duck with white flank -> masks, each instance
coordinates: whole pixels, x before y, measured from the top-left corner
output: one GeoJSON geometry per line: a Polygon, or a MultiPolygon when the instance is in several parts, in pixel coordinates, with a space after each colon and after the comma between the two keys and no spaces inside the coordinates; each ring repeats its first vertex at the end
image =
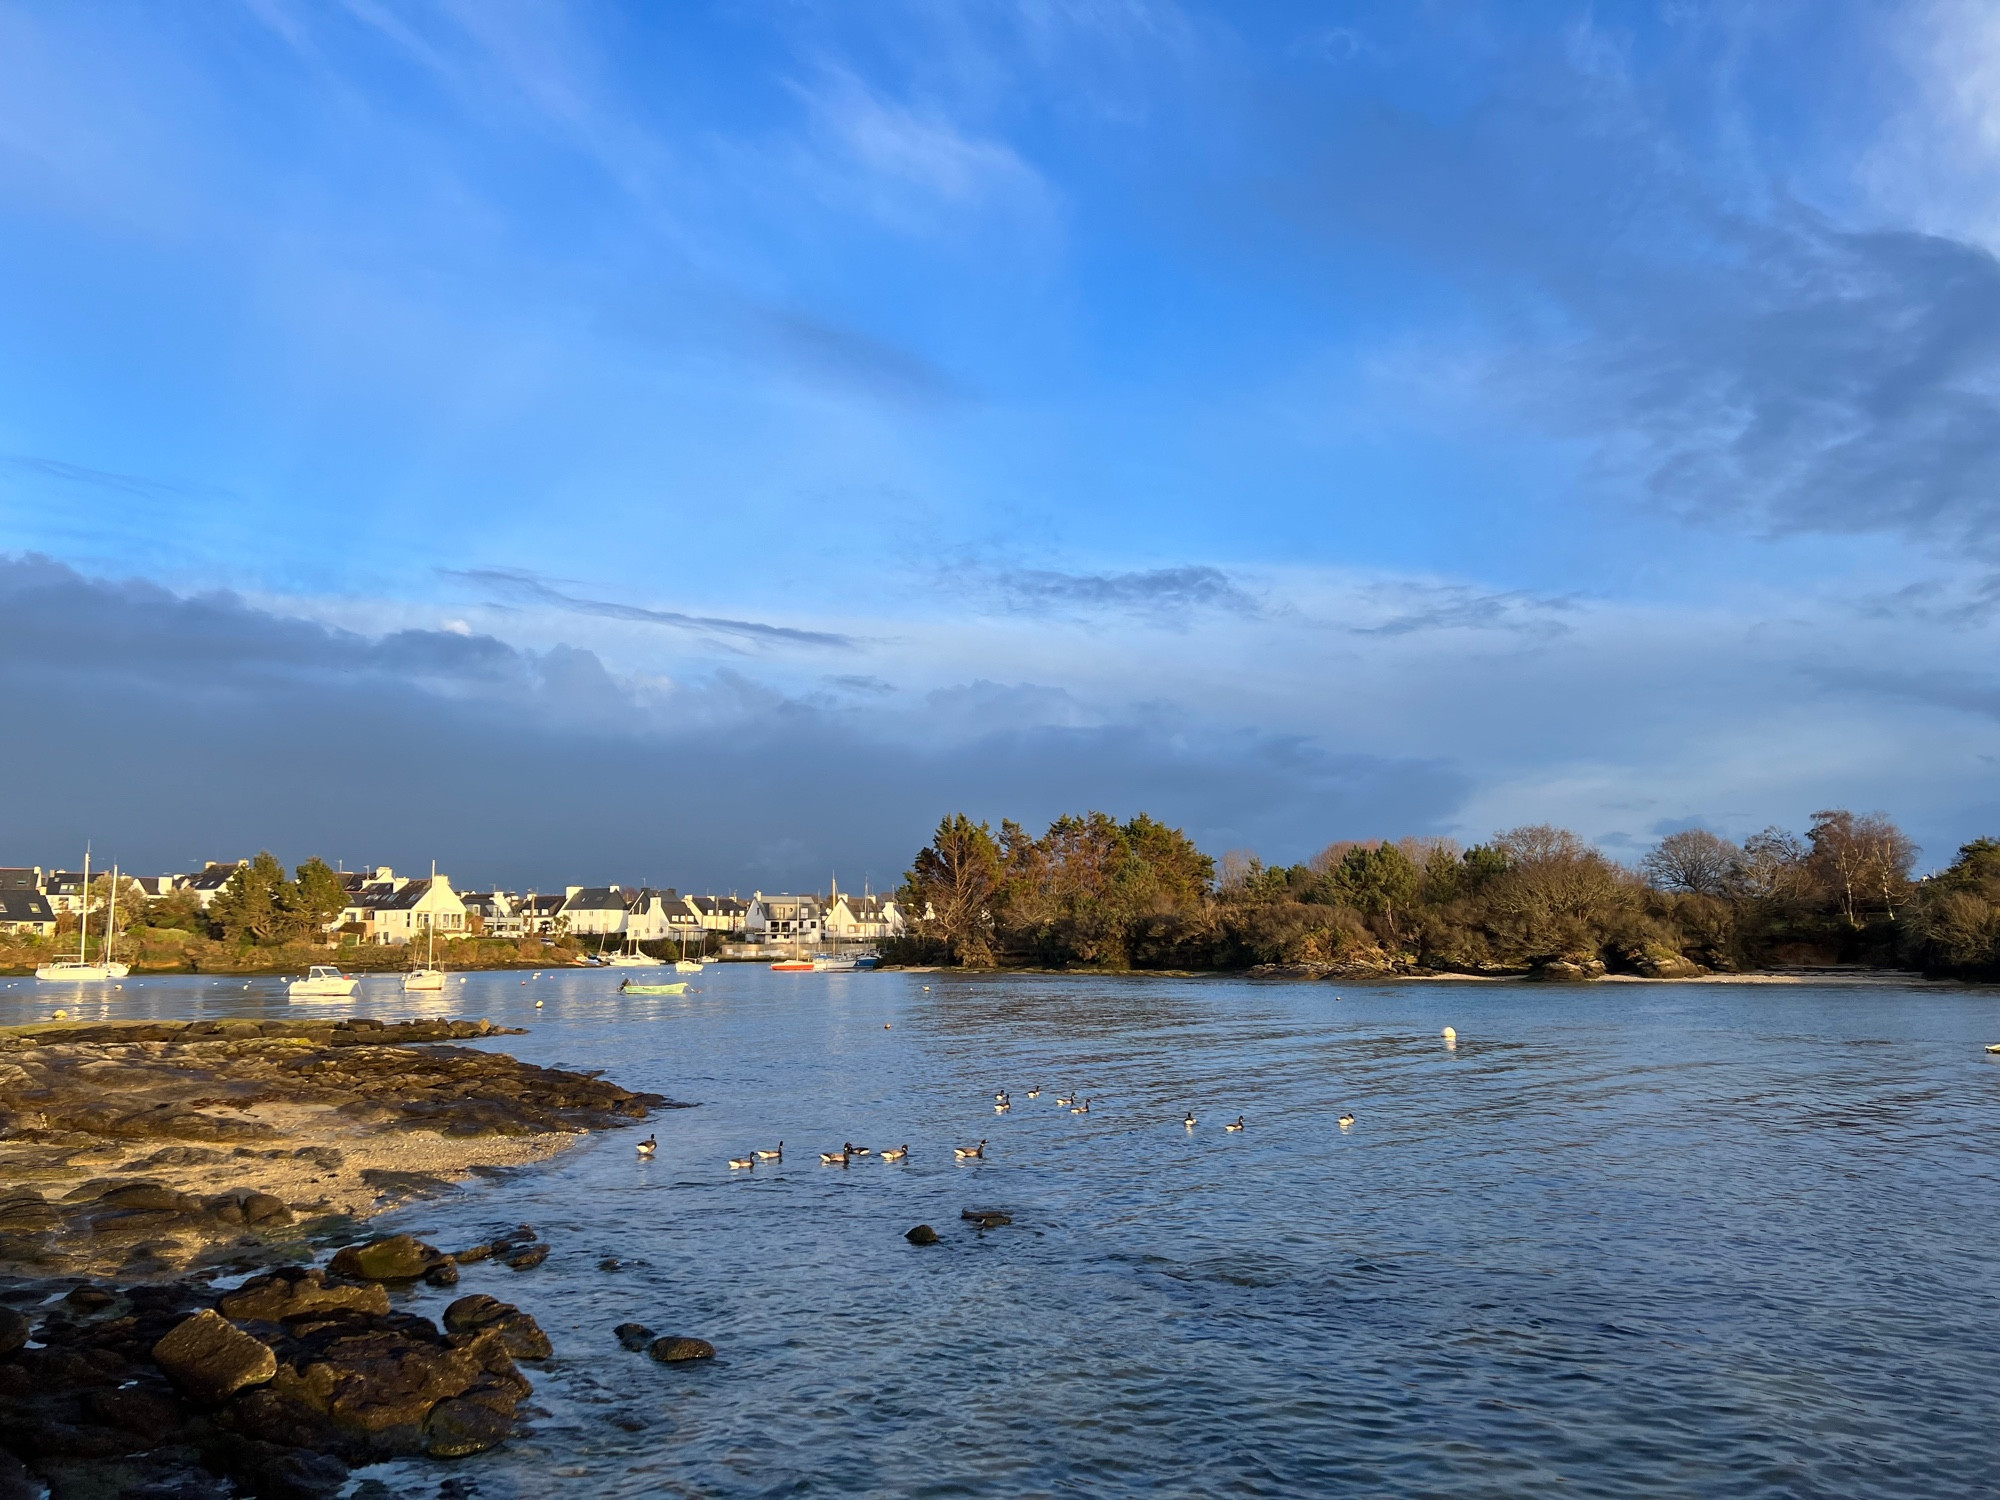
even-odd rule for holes
{"type": "Polygon", "coordinates": [[[904,1160],[908,1156],[909,1150],[907,1144],[895,1148],[884,1150],[881,1154],[881,1160],[885,1162],[892,1162],[904,1160]]]}
{"type": "Polygon", "coordinates": [[[1195,1128],[1198,1122],[1197,1118],[1193,1112],[1189,1111],[1182,1122],[1186,1128],[1191,1130],[1195,1128]]]}
{"type": "Polygon", "coordinates": [[[844,1151],[851,1156],[864,1157],[872,1154],[869,1147],[856,1145],[850,1142],[844,1145],[844,1151]]]}
{"type": "Polygon", "coordinates": [[[987,1141],[983,1139],[975,1147],[967,1148],[954,1148],[954,1156],[956,1160],[977,1159],[983,1159],[984,1151],[987,1141]]]}
{"type": "Polygon", "coordinates": [[[752,1153],[758,1160],[782,1160],[783,1150],[783,1143],[781,1139],[775,1149],[758,1149],[752,1153]]]}
{"type": "Polygon", "coordinates": [[[1085,1099],[1073,1106],[1070,1111],[1072,1114],[1085,1115],[1090,1112],[1091,1100],[1085,1099]]]}
{"type": "Polygon", "coordinates": [[[820,1159],[823,1165],[838,1165],[844,1167],[849,1164],[849,1153],[844,1151],[837,1153],[820,1153],[820,1159]]]}
{"type": "Polygon", "coordinates": [[[1236,1121],[1232,1123],[1225,1123],[1224,1128],[1226,1132],[1240,1132],[1244,1130],[1245,1124],[1243,1116],[1239,1115],[1236,1121]]]}
{"type": "Polygon", "coordinates": [[[732,1169],[750,1169],[755,1167],[755,1156],[745,1156],[728,1160],[728,1166],[732,1169]]]}
{"type": "Polygon", "coordinates": [[[1355,1122],[1355,1116],[1351,1113],[1343,1113],[1338,1119],[1337,1124],[1344,1130],[1352,1126],[1355,1122]]]}
{"type": "Polygon", "coordinates": [[[1055,1102],[1060,1107],[1069,1107],[1077,1102],[1075,1096],[1058,1096],[1055,1102]]]}
{"type": "Polygon", "coordinates": [[[1042,1091],[1041,1086],[1036,1086],[1027,1091],[1027,1097],[1034,1099],[1039,1097],[1042,1091]]]}
{"type": "Polygon", "coordinates": [[[636,1148],[637,1154],[643,1158],[650,1158],[655,1154],[657,1147],[656,1135],[650,1135],[646,1139],[637,1143],[636,1148]]]}

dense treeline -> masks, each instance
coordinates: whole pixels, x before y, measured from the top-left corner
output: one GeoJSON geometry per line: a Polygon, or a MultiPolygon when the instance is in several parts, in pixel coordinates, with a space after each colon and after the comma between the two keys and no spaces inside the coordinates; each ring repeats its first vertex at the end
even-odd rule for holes
{"type": "Polygon", "coordinates": [[[1950,867],[1921,881],[1911,878],[1918,848],[1886,816],[1820,811],[1802,836],[1772,827],[1738,845],[1700,828],[1669,835],[1629,869],[1568,831],[1543,825],[1516,828],[1467,849],[1441,837],[1333,843],[1307,864],[1271,868],[1245,852],[1225,856],[1219,868],[1181,832],[1143,816],[1122,824],[1101,813],[1059,819],[1038,839],[1010,821],[997,834],[961,814],[946,818],[907,874],[903,894],[916,926],[893,956],[909,961],[1049,967],[1232,968],[1271,964],[1350,972],[1536,973],[1581,978],[1617,970],[1662,978],[1794,964],[1861,963],[2000,977],[2000,840],[1969,843],[1950,867]]]}

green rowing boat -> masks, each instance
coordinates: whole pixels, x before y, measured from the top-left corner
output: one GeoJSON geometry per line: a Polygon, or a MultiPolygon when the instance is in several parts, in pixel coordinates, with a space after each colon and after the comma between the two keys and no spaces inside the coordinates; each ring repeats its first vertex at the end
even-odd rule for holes
{"type": "Polygon", "coordinates": [[[660,984],[636,984],[626,981],[620,985],[620,993],[656,995],[677,995],[686,993],[690,987],[688,981],[660,984]]]}

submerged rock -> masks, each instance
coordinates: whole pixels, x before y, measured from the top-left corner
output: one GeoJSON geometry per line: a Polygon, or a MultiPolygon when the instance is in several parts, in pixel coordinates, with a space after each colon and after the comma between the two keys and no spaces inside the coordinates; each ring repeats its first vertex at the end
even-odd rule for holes
{"type": "Polygon", "coordinates": [[[1011,1216],[1000,1210],[982,1210],[968,1209],[962,1211],[961,1219],[975,1223],[983,1230],[1012,1224],[1011,1216]]]}
{"type": "Polygon", "coordinates": [[[0,1308],[0,1356],[9,1355],[25,1346],[30,1337],[33,1325],[27,1316],[11,1308],[0,1308]]]}
{"type": "Polygon", "coordinates": [[[646,1349],[656,1336],[653,1330],[635,1321],[619,1324],[613,1331],[622,1347],[631,1352],[640,1352],[646,1349]]]}
{"type": "Polygon", "coordinates": [[[691,1361],[714,1357],[716,1351],[712,1345],[701,1339],[679,1336],[667,1336],[654,1340],[649,1349],[652,1358],[662,1363],[691,1361]]]}
{"type": "Polygon", "coordinates": [[[507,1256],[504,1263],[514,1270],[521,1271],[539,1266],[547,1257],[551,1249],[546,1243],[538,1243],[527,1247],[507,1256]]]}
{"type": "Polygon", "coordinates": [[[919,1224],[906,1232],[905,1237],[910,1244],[921,1246],[939,1243],[940,1237],[935,1229],[927,1224],[919,1224]]]}
{"type": "Polygon", "coordinates": [[[177,1325],[154,1346],[151,1356],[182,1393],[202,1404],[218,1405],[240,1390],[270,1381],[278,1370],[277,1358],[271,1347],[239,1329],[214,1309],[205,1309],[177,1325]]]}

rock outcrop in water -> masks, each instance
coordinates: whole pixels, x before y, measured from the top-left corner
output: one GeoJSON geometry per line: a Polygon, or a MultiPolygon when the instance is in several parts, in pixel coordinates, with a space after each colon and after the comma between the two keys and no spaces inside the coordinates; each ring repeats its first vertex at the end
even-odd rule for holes
{"type": "MultiPolygon", "coordinates": [[[[0,1030],[0,1267],[162,1274],[184,1266],[257,1257],[404,1198],[445,1191],[466,1172],[539,1161],[591,1129],[637,1120],[665,1101],[582,1074],[538,1067],[495,1052],[439,1044],[504,1034],[485,1021],[422,1020],[394,1025],[354,1017],[340,1022],[227,1021],[49,1024],[0,1030]]],[[[413,1273],[443,1279],[454,1270],[432,1261],[413,1273]]],[[[511,1265],[534,1264],[537,1249],[516,1247],[511,1265]]]]}
{"type": "Polygon", "coordinates": [[[296,1267],[256,1278],[209,1304],[188,1284],[145,1284],[108,1295],[102,1306],[82,1314],[62,1304],[40,1314],[27,1347],[28,1318],[10,1311],[0,1322],[0,1366],[0,1443],[56,1497],[135,1494],[203,1497],[236,1494],[315,1500],[338,1493],[350,1465],[409,1455],[464,1456],[504,1441],[531,1386],[515,1361],[548,1358],[550,1342],[530,1314],[485,1295],[462,1298],[445,1310],[443,1331],[426,1318],[391,1311],[380,1286],[352,1284],[296,1267]]]}

